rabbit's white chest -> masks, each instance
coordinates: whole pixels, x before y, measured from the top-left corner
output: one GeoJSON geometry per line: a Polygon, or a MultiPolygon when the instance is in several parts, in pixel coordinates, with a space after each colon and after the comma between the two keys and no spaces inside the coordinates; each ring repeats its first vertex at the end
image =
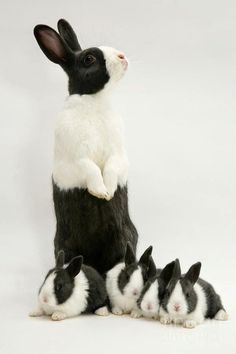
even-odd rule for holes
{"type": "Polygon", "coordinates": [[[53,174],[54,178],[58,184],[64,187],[84,187],[83,182],[79,180],[78,175],[79,164],[77,163],[82,159],[88,159],[94,162],[102,171],[106,162],[111,155],[125,155],[123,143],[123,129],[122,122],[117,114],[116,115],[103,99],[96,98],[89,96],[82,96],[74,95],[69,97],[65,108],[59,117],[55,133],[54,166],[53,174]],[[72,179],[76,174],[76,182],[72,179]]]}

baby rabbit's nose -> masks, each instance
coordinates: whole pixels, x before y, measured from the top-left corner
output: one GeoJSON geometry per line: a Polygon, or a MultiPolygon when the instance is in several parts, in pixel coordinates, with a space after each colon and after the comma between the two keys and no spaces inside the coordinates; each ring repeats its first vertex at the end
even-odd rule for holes
{"type": "Polygon", "coordinates": [[[177,313],[180,309],[180,305],[179,304],[176,304],[175,303],[174,308],[177,313]]]}
{"type": "Polygon", "coordinates": [[[153,304],[149,303],[147,305],[147,310],[152,310],[152,305],[153,304]]]}
{"type": "Polygon", "coordinates": [[[46,303],[48,302],[48,300],[47,296],[43,296],[43,302],[46,303]]]}
{"type": "Polygon", "coordinates": [[[125,57],[124,53],[120,53],[116,56],[118,56],[118,58],[122,60],[126,58],[125,57]]]}
{"type": "Polygon", "coordinates": [[[134,289],[133,294],[134,296],[138,295],[138,290],[136,289],[134,289]]]}

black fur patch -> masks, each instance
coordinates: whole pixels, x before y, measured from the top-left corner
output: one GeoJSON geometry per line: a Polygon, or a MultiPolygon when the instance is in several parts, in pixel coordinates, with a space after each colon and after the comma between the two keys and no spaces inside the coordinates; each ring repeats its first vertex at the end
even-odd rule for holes
{"type": "Polygon", "coordinates": [[[180,279],[180,284],[182,288],[182,290],[186,299],[187,304],[188,308],[188,313],[190,313],[194,311],[196,307],[197,303],[197,295],[194,289],[194,287],[192,283],[187,279],[183,278],[180,279]]]}
{"type": "Polygon", "coordinates": [[[207,304],[207,312],[205,316],[207,318],[214,318],[218,311],[222,309],[224,310],[224,308],[222,304],[220,296],[216,293],[212,285],[204,280],[200,278],[199,278],[197,282],[202,288],[206,296],[207,304]]]}
{"type": "Polygon", "coordinates": [[[125,287],[129,282],[131,276],[136,269],[138,269],[138,267],[137,263],[134,263],[130,265],[125,267],[120,273],[118,279],[118,286],[121,293],[123,293],[125,287]]]}
{"type": "Polygon", "coordinates": [[[92,313],[94,312],[99,308],[104,306],[108,304],[107,298],[107,294],[105,284],[105,282],[101,275],[94,269],[91,267],[84,265],[83,264],[82,269],[89,283],[89,289],[87,301],[87,307],[85,311],[85,313],[92,313]]]}
{"type": "Polygon", "coordinates": [[[129,216],[128,204],[127,187],[118,187],[113,198],[109,201],[99,199],[89,194],[86,190],[77,188],[67,191],[61,191],[53,182],[53,193],[54,205],[57,222],[56,236],[54,241],[55,247],[55,256],[59,250],[64,250],[65,254],[65,262],[69,262],[74,256],[81,255],[84,257],[84,263],[93,267],[103,274],[115,265],[123,260],[127,242],[131,243],[135,252],[138,235],[136,229],[129,216]]]}
{"type": "Polygon", "coordinates": [[[104,88],[105,84],[109,81],[109,75],[106,68],[106,64],[104,56],[102,51],[98,48],[90,48],[75,54],[74,61],[65,69],[69,77],[69,94],[92,94],[96,93],[104,88]],[[91,57],[95,59],[94,64],[86,65],[86,60],[91,57]]]}
{"type": "Polygon", "coordinates": [[[70,277],[68,273],[65,269],[55,270],[56,276],[54,280],[54,288],[55,296],[57,300],[57,303],[60,304],[64,303],[72,294],[74,287],[74,278],[70,277]]]}

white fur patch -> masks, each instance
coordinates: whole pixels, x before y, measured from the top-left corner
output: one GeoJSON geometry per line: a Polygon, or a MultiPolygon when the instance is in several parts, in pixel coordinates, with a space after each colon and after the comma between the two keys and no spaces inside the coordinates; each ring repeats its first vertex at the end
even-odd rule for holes
{"type": "Polygon", "coordinates": [[[217,320],[224,321],[228,320],[229,318],[228,314],[225,310],[221,309],[222,310],[219,310],[216,314],[214,318],[217,320]]]}
{"type": "Polygon", "coordinates": [[[89,286],[88,281],[82,269],[79,274],[74,279],[75,282],[72,294],[67,301],[61,304],[57,304],[57,302],[54,291],[54,286],[55,272],[49,275],[42,287],[38,297],[39,307],[46,315],[53,315],[53,320],[60,320],[55,318],[60,317],[58,313],[62,314],[66,317],[70,317],[78,315],[85,311],[87,307],[87,302],[88,292],[89,286]]]}
{"type": "Polygon", "coordinates": [[[106,282],[106,287],[109,298],[111,303],[112,311],[115,315],[120,315],[124,313],[131,313],[132,309],[137,309],[137,305],[136,303],[141,293],[143,286],[143,280],[140,266],[137,270],[135,270],[132,274],[128,283],[123,289],[123,293],[119,290],[118,283],[118,278],[121,270],[125,268],[125,263],[119,263],[114,267],[107,273],[106,282]],[[136,295],[133,295],[135,291],[136,295]]]}
{"type": "Polygon", "coordinates": [[[128,65],[127,57],[123,60],[122,61],[119,57],[120,51],[117,50],[111,47],[104,46],[100,46],[99,49],[102,50],[106,63],[106,67],[110,77],[110,79],[106,85],[106,86],[110,86],[120,80],[124,75],[128,65]]]}
{"type": "Polygon", "coordinates": [[[158,283],[156,279],[151,285],[144,295],[140,305],[143,315],[143,316],[152,318],[156,318],[158,317],[159,309],[160,303],[159,305],[158,290],[158,283]]]}

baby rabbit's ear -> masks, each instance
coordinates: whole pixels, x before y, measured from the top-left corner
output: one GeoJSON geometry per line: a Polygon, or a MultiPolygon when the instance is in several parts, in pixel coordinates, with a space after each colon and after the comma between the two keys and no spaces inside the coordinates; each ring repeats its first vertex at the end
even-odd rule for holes
{"type": "Polygon", "coordinates": [[[71,59],[74,56],[72,51],[68,48],[67,44],[66,44],[55,30],[46,25],[45,25],[39,24],[41,25],[37,25],[34,29],[34,34],[37,41],[41,49],[48,58],[48,59],[57,64],[59,64],[62,66],[66,66],[66,65],[71,59]]]}
{"type": "Polygon", "coordinates": [[[78,256],[73,258],[67,267],[66,270],[72,278],[76,277],[79,273],[81,269],[83,262],[83,258],[82,256],[78,256]]]}
{"type": "Polygon", "coordinates": [[[155,276],[156,276],[157,272],[155,263],[151,255],[149,258],[149,266],[147,274],[147,278],[149,279],[155,276]]]}
{"type": "Polygon", "coordinates": [[[176,261],[171,261],[173,262],[168,263],[162,270],[159,276],[164,282],[167,285],[172,277],[173,277],[174,269],[176,265],[176,261]]]}
{"type": "Polygon", "coordinates": [[[65,260],[65,255],[63,250],[60,250],[58,253],[56,261],[56,268],[63,268],[65,260]]]}
{"type": "Polygon", "coordinates": [[[82,50],[77,38],[77,37],[73,29],[69,23],[64,19],[60,19],[57,24],[58,30],[60,35],[65,42],[72,51],[80,51],[82,50]]]}
{"type": "Polygon", "coordinates": [[[140,257],[139,264],[143,264],[147,266],[149,265],[150,259],[150,255],[151,257],[153,247],[151,246],[149,246],[144,252],[142,256],[140,257]]]}
{"type": "Polygon", "coordinates": [[[181,276],[181,268],[180,263],[178,257],[174,262],[175,263],[174,265],[172,277],[179,279],[181,276]]]}
{"type": "Polygon", "coordinates": [[[132,247],[130,243],[128,242],[126,247],[125,258],[125,264],[128,265],[129,265],[136,262],[136,258],[132,247]]]}
{"type": "Polygon", "coordinates": [[[201,268],[201,262],[196,262],[198,263],[193,264],[185,275],[184,278],[188,279],[193,285],[195,284],[199,277],[201,268]]]}

